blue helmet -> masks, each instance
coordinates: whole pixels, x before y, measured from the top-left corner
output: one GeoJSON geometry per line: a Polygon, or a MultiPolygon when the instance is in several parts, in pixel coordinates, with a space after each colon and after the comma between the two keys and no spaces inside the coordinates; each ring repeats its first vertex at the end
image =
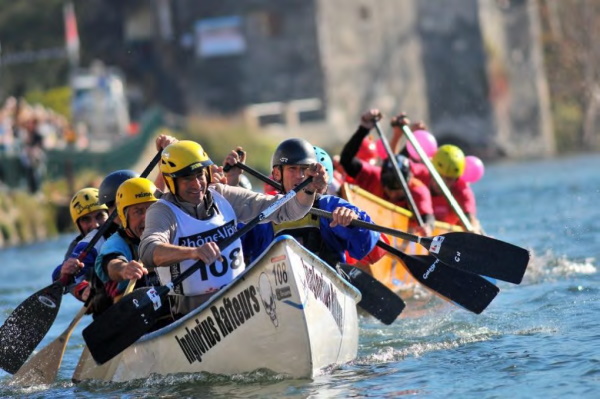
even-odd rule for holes
{"type": "Polygon", "coordinates": [[[328,174],[328,181],[330,185],[334,181],[334,177],[333,173],[334,169],[332,160],[328,153],[320,147],[314,146],[314,149],[317,160],[317,162],[323,165],[326,170],[328,174]]]}

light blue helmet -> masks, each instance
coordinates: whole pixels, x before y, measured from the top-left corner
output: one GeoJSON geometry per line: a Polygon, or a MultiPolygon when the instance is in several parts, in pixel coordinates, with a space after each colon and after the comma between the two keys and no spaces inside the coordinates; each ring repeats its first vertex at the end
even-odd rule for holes
{"type": "Polygon", "coordinates": [[[314,149],[317,160],[317,162],[323,165],[326,170],[328,174],[328,184],[332,184],[334,180],[333,170],[334,172],[333,164],[332,160],[328,153],[320,147],[314,146],[314,149]]]}

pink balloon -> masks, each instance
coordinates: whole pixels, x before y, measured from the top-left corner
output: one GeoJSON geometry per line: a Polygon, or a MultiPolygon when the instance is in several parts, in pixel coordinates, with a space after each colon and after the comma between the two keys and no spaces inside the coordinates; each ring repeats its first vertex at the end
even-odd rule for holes
{"type": "MultiPolygon", "coordinates": [[[[413,133],[417,141],[420,145],[428,157],[432,157],[436,152],[438,147],[437,142],[435,138],[430,132],[423,130],[417,130],[413,132],[413,133]]],[[[407,147],[408,152],[411,158],[414,160],[420,161],[420,158],[416,150],[410,142],[408,142],[407,147]]]]}
{"type": "Polygon", "coordinates": [[[475,156],[465,156],[465,169],[461,179],[465,181],[470,183],[474,183],[478,181],[483,177],[485,169],[482,160],[475,156]]]}
{"type": "Polygon", "coordinates": [[[387,159],[388,156],[382,141],[383,140],[379,139],[376,142],[376,148],[378,156],[383,160],[387,159]]]}

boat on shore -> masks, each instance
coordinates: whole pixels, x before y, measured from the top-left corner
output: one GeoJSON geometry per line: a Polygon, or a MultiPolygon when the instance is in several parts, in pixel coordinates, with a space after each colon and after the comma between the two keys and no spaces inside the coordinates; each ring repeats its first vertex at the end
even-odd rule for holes
{"type": "MultiPolygon", "coordinates": [[[[408,232],[412,234],[417,234],[411,227],[412,212],[404,208],[395,205],[355,185],[346,184],[342,185],[341,196],[346,200],[362,209],[370,216],[374,223],[387,227],[408,232]]],[[[404,297],[410,297],[418,284],[399,259],[391,255],[387,255],[369,266],[361,268],[369,273],[391,290],[404,297]]],[[[388,236],[391,241],[390,245],[410,255],[426,255],[429,251],[419,244],[399,238],[388,236]]],[[[432,235],[434,236],[450,232],[460,232],[465,231],[463,227],[442,222],[436,221],[432,235]]]]}
{"type": "Polygon", "coordinates": [[[97,365],[86,348],[80,359],[73,376],[74,383],[92,379],[119,382],[145,378],[154,375],[201,372],[228,375],[240,374],[265,369],[294,378],[312,378],[327,366],[349,362],[357,356],[359,331],[358,327],[357,304],[361,298],[361,293],[321,260],[288,236],[282,236],[274,241],[262,257],[248,267],[245,272],[196,310],[167,326],[145,335],[114,358],[102,365],[97,365]]]}

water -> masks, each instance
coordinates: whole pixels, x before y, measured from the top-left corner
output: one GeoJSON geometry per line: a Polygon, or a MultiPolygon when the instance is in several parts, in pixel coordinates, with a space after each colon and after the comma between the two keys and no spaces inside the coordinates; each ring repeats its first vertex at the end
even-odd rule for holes
{"type": "MultiPolygon", "coordinates": [[[[531,249],[534,255],[522,285],[500,284],[501,293],[481,315],[475,315],[441,301],[417,312],[418,304],[409,302],[403,317],[391,326],[384,326],[369,318],[362,318],[358,358],[352,363],[329,370],[313,380],[289,380],[263,373],[229,377],[207,375],[156,377],[141,381],[116,384],[94,382],[72,385],[70,379],[83,345],[80,331],[89,322],[85,319],[71,337],[57,380],[54,384],[23,389],[0,387],[0,397],[79,397],[83,398],[124,397],[296,398],[355,397],[389,398],[407,395],[434,398],[458,397],[495,398],[565,397],[594,398],[600,394],[600,292],[598,268],[600,232],[600,156],[580,156],[572,158],[488,166],[484,178],[474,186],[478,197],[480,218],[489,235],[531,249]]],[[[2,322],[19,303],[49,282],[50,271],[61,258],[70,237],[61,237],[56,240],[0,252],[0,318],[2,322]]],[[[68,295],[63,301],[57,320],[40,346],[44,347],[63,332],[81,305],[68,295]]],[[[0,381],[7,382],[8,374],[0,370],[0,381]]]]}

